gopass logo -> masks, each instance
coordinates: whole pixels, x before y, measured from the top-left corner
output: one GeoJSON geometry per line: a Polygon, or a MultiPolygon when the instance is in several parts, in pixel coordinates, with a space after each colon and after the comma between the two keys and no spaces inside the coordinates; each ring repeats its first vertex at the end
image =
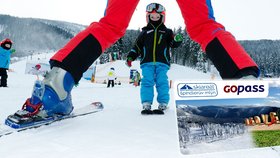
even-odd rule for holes
{"type": "Polygon", "coordinates": [[[218,95],[217,85],[213,83],[179,83],[177,87],[178,91],[178,95],[181,97],[214,97],[218,95]]]}
{"type": "Polygon", "coordinates": [[[219,86],[222,86],[219,88],[221,96],[221,97],[226,98],[264,98],[268,96],[269,89],[269,85],[267,81],[226,81],[222,83],[224,84],[219,86]]]}
{"type": "Polygon", "coordinates": [[[223,90],[224,90],[225,93],[232,93],[238,95],[240,95],[242,93],[251,93],[264,92],[265,90],[265,85],[261,85],[263,84],[259,85],[225,85],[223,90]]]}

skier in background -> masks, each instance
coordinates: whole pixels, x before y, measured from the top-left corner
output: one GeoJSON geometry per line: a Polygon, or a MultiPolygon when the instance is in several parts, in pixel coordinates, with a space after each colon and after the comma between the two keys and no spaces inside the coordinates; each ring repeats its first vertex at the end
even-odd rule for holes
{"type": "MultiPolygon", "coordinates": [[[[102,53],[107,48],[117,41],[121,37],[125,34],[127,28],[130,20],[137,5],[140,0],[108,0],[107,6],[105,12],[105,16],[98,22],[91,23],[86,29],[79,33],[74,37],[50,59],[51,70],[40,84],[35,84],[32,96],[26,100],[30,100],[22,111],[28,114],[29,121],[33,121],[34,116],[44,118],[53,116],[56,114],[69,115],[73,109],[71,98],[71,93],[73,86],[79,82],[83,74],[88,68],[102,53]],[[43,89],[42,93],[37,92],[43,89]],[[50,101],[49,97],[53,97],[50,101]],[[43,105],[44,106],[37,106],[35,105],[43,105]]],[[[192,39],[199,43],[217,68],[220,74],[223,79],[257,78],[259,73],[258,67],[255,63],[231,34],[224,29],[224,26],[216,22],[214,16],[210,0],[176,0],[179,6],[187,28],[187,31],[192,39]]],[[[28,118],[21,116],[25,119],[28,118]]]]}
{"type": "Polygon", "coordinates": [[[134,86],[140,86],[141,80],[141,75],[138,70],[137,72],[136,70],[135,75],[134,82],[134,86]]]}
{"type": "Polygon", "coordinates": [[[44,70],[41,65],[40,63],[38,64],[37,64],[31,68],[28,72],[28,74],[36,75],[37,80],[39,80],[39,75],[44,76],[47,74],[47,70],[44,70]]]}
{"type": "Polygon", "coordinates": [[[134,71],[133,72],[131,79],[132,82],[130,83],[134,83],[133,84],[135,87],[140,86],[141,78],[141,77],[140,73],[136,70],[134,71]]]}
{"type": "Polygon", "coordinates": [[[115,69],[113,67],[111,68],[110,69],[107,76],[108,77],[108,81],[107,88],[109,88],[111,86],[113,88],[115,84],[116,77],[115,73],[115,69]]]}
{"type": "Polygon", "coordinates": [[[0,74],[1,79],[0,82],[0,87],[7,87],[7,81],[8,75],[7,70],[9,70],[9,69],[11,54],[15,52],[15,50],[10,48],[12,48],[12,46],[13,42],[10,39],[6,38],[0,42],[0,74]]]}
{"type": "Polygon", "coordinates": [[[165,8],[161,4],[155,3],[150,3],[146,8],[146,14],[147,26],[143,28],[135,43],[134,47],[131,50],[127,56],[126,66],[132,67],[132,62],[140,56],[141,58],[140,66],[142,70],[142,81],[140,93],[141,97],[141,101],[143,109],[140,114],[152,114],[156,112],[163,115],[163,110],[166,110],[170,99],[169,92],[169,85],[167,73],[169,69],[170,65],[170,48],[176,48],[180,46],[182,42],[183,38],[181,34],[174,35],[172,30],[168,28],[164,25],[165,19],[165,8]],[[154,96],[154,87],[155,86],[158,94],[157,99],[158,103],[159,103],[157,111],[153,111],[151,110],[154,96]]]}

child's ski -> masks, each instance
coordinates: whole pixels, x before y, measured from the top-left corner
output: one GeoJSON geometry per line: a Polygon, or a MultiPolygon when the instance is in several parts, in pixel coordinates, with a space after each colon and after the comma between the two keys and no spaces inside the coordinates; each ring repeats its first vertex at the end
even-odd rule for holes
{"type": "Polygon", "coordinates": [[[60,115],[58,115],[54,117],[52,117],[37,121],[25,123],[26,124],[20,124],[16,123],[16,120],[10,119],[8,118],[13,118],[11,114],[5,121],[5,124],[7,125],[0,125],[0,137],[2,136],[11,134],[15,132],[20,132],[28,129],[42,127],[40,126],[47,125],[48,125],[58,121],[62,121],[63,120],[77,117],[87,115],[101,111],[104,108],[102,103],[100,102],[93,102],[93,103],[77,109],[74,109],[72,113],[69,115],[64,116],[60,115]]]}
{"type": "Polygon", "coordinates": [[[141,114],[144,115],[164,115],[164,111],[159,109],[149,110],[145,110],[145,109],[141,111],[141,114]]]}

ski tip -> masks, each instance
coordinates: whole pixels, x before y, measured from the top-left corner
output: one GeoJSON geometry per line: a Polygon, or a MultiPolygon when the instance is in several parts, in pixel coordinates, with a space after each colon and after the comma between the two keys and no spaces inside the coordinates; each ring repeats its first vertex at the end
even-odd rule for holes
{"type": "Polygon", "coordinates": [[[143,115],[152,115],[153,113],[153,111],[151,110],[142,110],[141,113],[143,115]]]}
{"type": "Polygon", "coordinates": [[[164,115],[164,111],[159,109],[155,109],[154,111],[153,109],[153,114],[158,115],[164,115]]]}
{"type": "Polygon", "coordinates": [[[5,125],[6,125],[12,128],[16,129],[20,128],[20,125],[8,119],[5,120],[5,125]]]}
{"type": "Polygon", "coordinates": [[[91,105],[95,107],[97,109],[104,109],[104,106],[102,102],[92,102],[91,105]]]}

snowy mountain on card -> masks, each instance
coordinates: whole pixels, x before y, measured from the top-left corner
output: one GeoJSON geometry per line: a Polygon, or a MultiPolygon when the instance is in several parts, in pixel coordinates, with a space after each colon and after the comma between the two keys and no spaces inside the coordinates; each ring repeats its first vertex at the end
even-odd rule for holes
{"type": "Polygon", "coordinates": [[[186,115],[189,117],[188,120],[190,122],[198,122],[205,123],[209,122],[216,123],[226,123],[230,122],[235,123],[243,123],[245,118],[249,118],[255,116],[259,116],[262,114],[267,114],[271,112],[272,111],[278,111],[280,107],[270,106],[258,106],[254,105],[250,106],[251,105],[244,106],[232,105],[218,106],[214,105],[204,106],[180,105],[176,107],[181,111],[181,115],[186,115]]]}
{"type": "Polygon", "coordinates": [[[279,107],[265,106],[254,106],[256,105],[250,106],[233,106],[235,105],[227,106],[229,105],[221,106],[198,106],[184,105],[180,105],[178,106],[177,107],[179,112],[178,113],[178,117],[183,116],[183,117],[187,116],[189,118],[185,118],[189,121],[187,122],[202,123],[216,123],[220,124],[227,123],[243,123],[245,118],[251,118],[249,117],[259,116],[262,114],[267,114],[271,112],[271,111],[275,111],[279,110],[279,107]]]}

